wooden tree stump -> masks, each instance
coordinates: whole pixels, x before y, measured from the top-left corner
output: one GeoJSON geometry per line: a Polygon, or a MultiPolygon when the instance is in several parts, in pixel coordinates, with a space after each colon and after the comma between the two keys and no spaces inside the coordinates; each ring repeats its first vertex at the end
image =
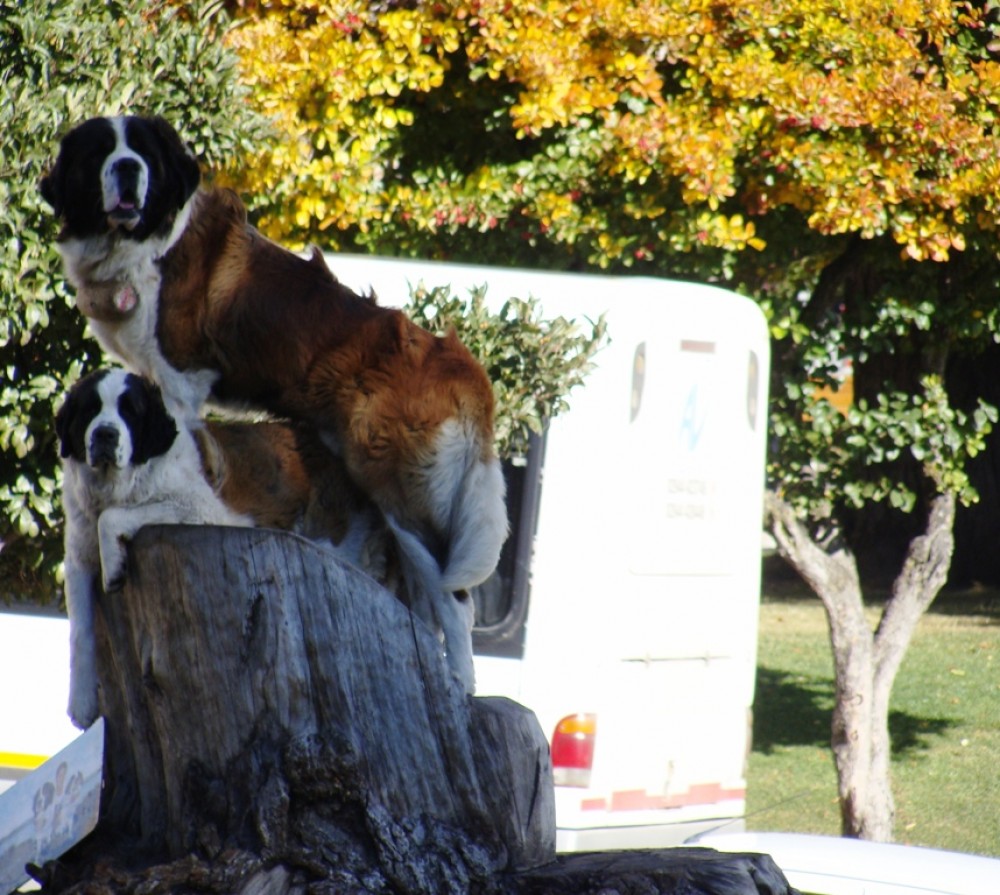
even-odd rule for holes
{"type": "Polygon", "coordinates": [[[699,876],[662,870],[677,863],[647,852],[603,865],[591,855],[555,860],[554,800],[547,742],[533,714],[507,699],[468,697],[452,677],[436,637],[389,593],[321,546],[289,534],[263,530],[175,526],[144,528],[130,548],[127,581],[122,591],[100,597],[97,622],[101,711],[108,722],[101,821],[93,835],[40,874],[44,892],[239,893],[247,895],[400,893],[636,892],[781,893],[788,887],[770,859],[710,853],[699,876]],[[693,881],[726,878],[726,888],[693,888],[693,881]],[[757,884],[775,875],[780,884],[768,890],[757,884]]]}

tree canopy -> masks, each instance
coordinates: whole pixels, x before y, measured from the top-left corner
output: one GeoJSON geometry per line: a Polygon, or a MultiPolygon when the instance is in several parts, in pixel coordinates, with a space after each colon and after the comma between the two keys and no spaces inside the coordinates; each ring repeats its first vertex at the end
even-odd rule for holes
{"type": "Polygon", "coordinates": [[[1000,95],[993,3],[777,0],[762,3],[554,0],[522,5],[500,0],[449,0],[430,4],[280,3],[250,11],[231,39],[243,56],[246,81],[285,134],[245,176],[244,184],[262,199],[265,227],[278,234],[375,247],[387,244],[454,251],[450,234],[491,231],[500,227],[597,267],[646,263],[702,247],[732,250],[765,246],[756,221],[793,210],[802,227],[823,235],[890,236],[911,258],[943,260],[975,231],[996,227],[1000,160],[995,122],[1000,95]]]}
{"type": "Polygon", "coordinates": [[[909,449],[919,462],[937,458],[933,476],[942,486],[974,500],[963,466],[990,425],[989,411],[977,405],[935,412],[949,351],[980,351],[998,333],[996,228],[1000,215],[1000,48],[997,2],[772,0],[763,3],[554,0],[524,5],[495,0],[363,5],[293,1],[238,7],[244,21],[230,36],[243,61],[244,79],[283,134],[238,174],[266,231],[282,239],[385,253],[590,269],[619,269],[720,280],[753,294],[768,314],[779,352],[774,424],[786,450],[772,467],[775,485],[815,514],[836,493],[854,507],[876,498],[909,509],[917,495],[906,478],[874,471],[909,449]],[[802,416],[821,388],[837,388],[849,363],[861,397],[849,422],[822,410],[802,416]]]}

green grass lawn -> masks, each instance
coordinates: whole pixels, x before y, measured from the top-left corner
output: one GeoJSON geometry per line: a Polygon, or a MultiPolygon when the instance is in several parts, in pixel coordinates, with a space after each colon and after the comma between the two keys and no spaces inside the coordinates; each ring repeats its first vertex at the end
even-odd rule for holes
{"type": "MultiPolygon", "coordinates": [[[[894,755],[892,781],[897,810],[896,838],[899,842],[1000,856],[1000,595],[986,591],[942,595],[920,623],[894,686],[890,722],[894,755]]],[[[835,771],[829,744],[833,692],[832,665],[825,614],[819,601],[796,586],[792,595],[766,596],[762,606],[753,750],[749,762],[748,829],[840,834],[835,771]]]]}

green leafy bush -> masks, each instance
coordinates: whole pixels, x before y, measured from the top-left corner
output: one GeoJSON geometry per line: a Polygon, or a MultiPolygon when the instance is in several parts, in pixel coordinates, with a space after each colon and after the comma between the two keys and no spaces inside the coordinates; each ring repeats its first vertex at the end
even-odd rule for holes
{"type": "Polygon", "coordinates": [[[54,157],[60,136],[77,122],[93,116],[126,112],[160,114],[174,122],[202,159],[217,167],[250,150],[264,131],[263,120],[250,109],[236,75],[236,60],[220,39],[225,23],[214,14],[199,15],[159,4],[97,0],[0,0],[0,209],[0,456],[0,601],[25,597],[38,601],[57,599],[56,575],[61,557],[59,474],[52,421],[61,394],[85,369],[101,363],[100,348],[86,335],[83,321],[72,305],[55,248],[56,221],[38,193],[37,182],[54,157]]]}
{"type": "Polygon", "coordinates": [[[546,422],[568,408],[568,394],[581,383],[592,367],[592,357],[608,337],[604,316],[586,326],[563,317],[543,319],[536,298],[508,298],[497,313],[492,313],[487,302],[485,285],[471,290],[467,301],[452,295],[446,286],[430,288],[421,285],[413,290],[408,311],[417,323],[440,335],[453,328],[460,339],[484,366],[493,385],[496,402],[496,437],[498,451],[503,458],[526,454],[530,433],[541,433],[546,422]]]}

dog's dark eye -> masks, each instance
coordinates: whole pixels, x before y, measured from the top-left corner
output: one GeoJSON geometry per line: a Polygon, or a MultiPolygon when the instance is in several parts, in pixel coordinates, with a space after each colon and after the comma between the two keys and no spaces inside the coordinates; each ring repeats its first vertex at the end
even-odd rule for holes
{"type": "Polygon", "coordinates": [[[72,140],[64,154],[69,158],[76,160],[72,167],[84,171],[99,170],[105,159],[115,149],[115,139],[113,133],[102,130],[94,132],[87,131],[87,139],[80,139],[73,135],[68,139],[72,140]]]}
{"type": "Polygon", "coordinates": [[[130,148],[140,154],[145,154],[149,149],[149,142],[143,129],[136,127],[130,127],[127,131],[127,142],[130,148]]]}
{"type": "Polygon", "coordinates": [[[102,166],[105,160],[114,148],[113,144],[109,145],[95,146],[83,156],[84,162],[83,167],[90,168],[102,166]]]}
{"type": "Polygon", "coordinates": [[[81,397],[77,417],[83,420],[89,421],[98,415],[101,410],[101,400],[96,391],[86,391],[81,397]]]}
{"type": "Polygon", "coordinates": [[[148,163],[156,159],[157,153],[157,145],[154,139],[142,127],[131,127],[127,133],[127,143],[130,148],[145,159],[148,163]]]}
{"type": "Polygon", "coordinates": [[[140,418],[145,411],[146,404],[144,395],[139,390],[127,389],[120,397],[118,403],[119,414],[125,419],[133,419],[140,418]]]}

